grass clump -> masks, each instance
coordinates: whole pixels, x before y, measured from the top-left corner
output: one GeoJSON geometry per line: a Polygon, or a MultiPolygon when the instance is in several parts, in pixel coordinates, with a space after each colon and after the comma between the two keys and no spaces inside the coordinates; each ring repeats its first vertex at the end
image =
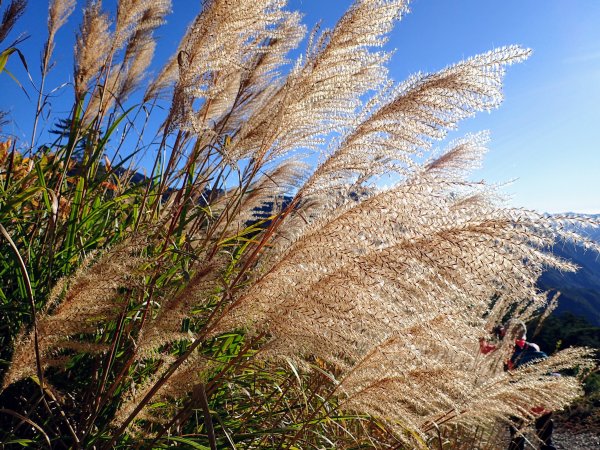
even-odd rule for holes
{"type": "Polygon", "coordinates": [[[546,301],[534,283],[544,267],[575,268],[546,252],[556,239],[581,239],[562,225],[578,218],[554,218],[501,204],[491,188],[468,180],[469,170],[479,165],[488,138],[485,133],[466,136],[439,153],[431,148],[464,118],[500,105],[504,67],[527,58],[529,50],[514,46],[496,49],[431,74],[417,74],[399,85],[388,80],[385,66],[391,55],[380,49],[395,22],[408,10],[404,0],[356,0],[333,29],[311,33],[305,56],[290,65],[287,56],[305,36],[300,14],[285,9],[285,1],[208,0],[186,32],[176,52],[153,79],[147,73],[154,49],[154,32],[171,8],[170,1],[121,0],[112,18],[98,0],[87,3],[76,40],[72,114],[51,119],[60,125],[56,140],[40,145],[35,131],[39,120],[51,120],[43,88],[57,33],[75,6],[72,1],[56,0],[49,3],[48,39],[43,56],[40,88],[31,143],[5,141],[0,148],[0,214],[3,237],[10,249],[0,256],[3,380],[0,398],[4,442],[56,448],[161,448],[172,446],[203,448],[414,448],[431,446],[441,427],[464,430],[461,440],[480,427],[493,427],[513,416],[532,419],[531,404],[561,409],[581,391],[576,377],[547,377],[549,372],[590,364],[588,351],[568,349],[539,364],[508,374],[501,369],[510,344],[487,358],[478,353],[478,339],[509,315],[527,321],[546,301]],[[155,156],[151,170],[141,177],[133,162],[145,152],[155,156]],[[376,188],[378,176],[394,173],[398,183],[387,189],[376,188]],[[317,167],[307,164],[306,152],[325,151],[317,167]],[[143,103],[129,107],[129,96],[138,94],[143,103]]]}

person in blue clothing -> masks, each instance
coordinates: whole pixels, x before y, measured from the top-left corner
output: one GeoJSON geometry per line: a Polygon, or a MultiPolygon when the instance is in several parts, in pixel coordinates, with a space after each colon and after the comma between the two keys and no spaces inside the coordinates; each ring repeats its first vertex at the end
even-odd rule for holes
{"type": "MultiPolygon", "coordinates": [[[[520,321],[514,321],[508,326],[504,326],[496,327],[493,332],[498,339],[503,339],[508,331],[510,339],[514,339],[514,346],[512,355],[505,365],[505,370],[514,370],[526,364],[533,363],[548,357],[546,353],[542,352],[537,344],[533,343],[527,342],[526,337],[527,329],[525,324],[520,321]]],[[[554,424],[552,418],[552,412],[546,410],[541,406],[535,406],[531,410],[536,416],[535,425],[537,436],[542,444],[539,450],[556,450],[552,442],[552,436],[554,424]]],[[[520,434],[519,430],[523,425],[523,421],[515,418],[510,426],[511,441],[507,450],[524,450],[525,442],[525,438],[520,434]]],[[[482,339],[480,341],[480,349],[482,353],[486,354],[496,350],[497,346],[489,343],[482,339]]]]}

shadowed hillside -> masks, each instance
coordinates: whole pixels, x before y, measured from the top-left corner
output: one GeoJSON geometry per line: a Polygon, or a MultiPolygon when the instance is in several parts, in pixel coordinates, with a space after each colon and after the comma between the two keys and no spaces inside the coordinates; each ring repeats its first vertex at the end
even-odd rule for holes
{"type": "MultiPolygon", "coordinates": [[[[555,270],[548,270],[539,279],[538,284],[542,290],[557,290],[562,293],[558,307],[554,314],[561,314],[570,312],[577,316],[583,316],[587,321],[596,326],[600,326],[600,258],[595,253],[573,244],[564,244],[553,248],[554,254],[577,264],[580,268],[576,273],[562,272],[555,270]]],[[[586,228],[575,230],[600,243],[600,229],[586,228]]],[[[597,216],[591,216],[591,218],[597,218],[597,216]]]]}

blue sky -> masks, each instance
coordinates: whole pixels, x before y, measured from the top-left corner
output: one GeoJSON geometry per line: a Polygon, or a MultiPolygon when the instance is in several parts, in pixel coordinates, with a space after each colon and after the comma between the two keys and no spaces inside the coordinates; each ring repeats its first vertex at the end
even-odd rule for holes
{"type": "MultiPolygon", "coordinates": [[[[505,103],[491,114],[485,113],[462,123],[458,132],[452,134],[451,138],[470,132],[489,129],[492,139],[483,169],[474,174],[474,179],[484,179],[491,183],[513,182],[503,188],[512,204],[548,212],[575,212],[600,213],[600,25],[600,0],[507,0],[501,1],[469,0],[413,0],[410,11],[397,26],[390,38],[389,48],[397,50],[389,66],[391,77],[399,82],[415,71],[435,71],[465,58],[498,46],[517,44],[532,48],[534,52],[528,61],[509,68],[505,86],[505,103]]],[[[28,86],[32,101],[16,90],[12,81],[3,74],[0,78],[0,109],[9,109],[17,124],[3,128],[5,132],[27,140],[36,93],[28,86]]],[[[20,46],[28,58],[32,76],[37,79],[38,56],[45,38],[45,31],[46,1],[30,0],[26,16],[16,29],[27,29],[32,36],[20,46]]],[[[166,27],[159,32],[158,60],[171,54],[185,28],[199,9],[200,0],[173,0],[174,10],[166,27]]],[[[80,14],[75,14],[59,34],[54,59],[56,63],[47,84],[48,88],[56,87],[71,77],[73,38],[80,14]]],[[[323,26],[331,26],[350,4],[350,0],[290,0],[290,7],[305,12],[305,24],[310,25],[323,18],[323,26]]],[[[61,99],[69,96],[67,87],[53,100],[55,113],[61,110],[61,99]]],[[[16,67],[16,58],[9,66],[23,83],[27,76],[16,67]]],[[[9,43],[14,34],[4,43],[9,43]]]]}

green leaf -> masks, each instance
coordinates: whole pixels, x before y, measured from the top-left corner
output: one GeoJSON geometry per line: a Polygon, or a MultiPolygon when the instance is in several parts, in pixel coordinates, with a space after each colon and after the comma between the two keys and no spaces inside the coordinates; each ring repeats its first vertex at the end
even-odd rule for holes
{"type": "Polygon", "coordinates": [[[10,55],[16,51],[16,48],[12,47],[7,49],[0,53],[0,73],[3,71],[8,61],[10,55]]]}
{"type": "Polygon", "coordinates": [[[20,445],[24,447],[29,447],[29,444],[31,444],[35,443],[35,441],[28,439],[16,439],[5,442],[3,443],[5,444],[16,444],[20,445]]]}
{"type": "Polygon", "coordinates": [[[15,209],[16,209],[35,195],[40,191],[44,190],[44,188],[40,186],[35,186],[26,189],[19,193],[18,195],[12,196],[10,200],[4,204],[0,211],[0,217],[4,217],[8,215],[15,209]]]}
{"type": "Polygon", "coordinates": [[[28,66],[25,58],[21,51],[14,47],[11,47],[0,53],[0,73],[4,72],[11,77],[20,88],[24,92],[28,99],[30,98],[28,94],[25,89],[15,76],[7,69],[6,70],[6,65],[10,56],[14,53],[17,53],[28,76],[31,80],[31,77],[28,70],[28,66]]]}
{"type": "Polygon", "coordinates": [[[134,109],[138,106],[136,104],[128,109],[114,121],[108,129],[105,134],[100,140],[97,145],[96,150],[93,156],[92,160],[96,160],[96,159],[100,158],[101,154],[107,143],[110,137],[124,118],[134,109]]]}
{"type": "Polygon", "coordinates": [[[165,440],[170,441],[172,441],[182,443],[190,446],[190,448],[201,450],[210,450],[210,448],[202,445],[189,439],[184,438],[180,437],[173,436],[171,437],[166,437],[165,440]]]}

